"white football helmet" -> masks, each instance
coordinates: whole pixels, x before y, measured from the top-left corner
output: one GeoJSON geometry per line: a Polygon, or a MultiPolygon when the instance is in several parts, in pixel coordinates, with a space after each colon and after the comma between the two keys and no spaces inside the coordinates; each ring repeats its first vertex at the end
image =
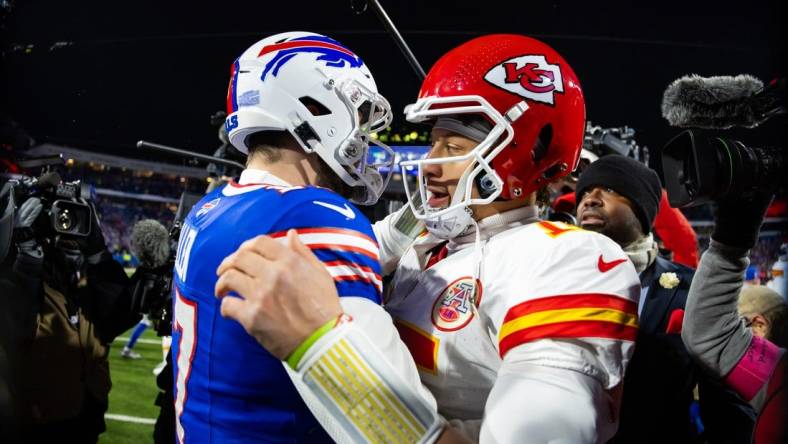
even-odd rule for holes
{"type": "Polygon", "coordinates": [[[361,58],[340,43],[326,36],[308,32],[287,32],[268,37],[251,46],[232,65],[230,83],[228,87],[226,129],[231,143],[241,152],[248,153],[248,137],[256,132],[273,130],[290,132],[307,153],[316,153],[349,186],[363,188],[364,192],[352,200],[357,204],[373,205],[383,192],[391,176],[394,154],[389,147],[370,137],[372,133],[385,129],[391,122],[392,116],[389,103],[379,94],[373,77],[361,58]],[[383,150],[374,162],[369,159],[369,143],[374,143],[383,150]],[[385,178],[379,173],[380,168],[389,168],[385,178]]]}

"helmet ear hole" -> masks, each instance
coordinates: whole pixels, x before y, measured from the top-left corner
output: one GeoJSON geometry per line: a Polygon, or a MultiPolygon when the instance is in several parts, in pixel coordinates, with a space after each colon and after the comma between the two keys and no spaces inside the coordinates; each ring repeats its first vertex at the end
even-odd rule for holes
{"type": "Polygon", "coordinates": [[[546,155],[549,147],[552,140],[553,133],[552,124],[548,124],[542,127],[536,140],[532,152],[532,158],[535,163],[540,162],[546,155]]]}
{"type": "Polygon", "coordinates": [[[299,100],[310,112],[314,116],[321,116],[331,114],[331,110],[321,103],[315,99],[308,96],[304,96],[299,98],[299,100]]]}
{"type": "Polygon", "coordinates": [[[478,191],[481,198],[485,199],[491,195],[496,190],[495,184],[495,180],[493,176],[489,174],[484,174],[476,177],[475,182],[478,191]]]}

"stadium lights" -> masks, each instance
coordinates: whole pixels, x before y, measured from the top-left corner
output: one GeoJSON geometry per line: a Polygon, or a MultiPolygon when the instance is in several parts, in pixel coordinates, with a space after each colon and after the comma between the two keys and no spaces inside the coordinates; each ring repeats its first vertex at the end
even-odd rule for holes
{"type": "Polygon", "coordinates": [[[421,143],[425,144],[429,143],[429,133],[426,131],[422,131],[410,130],[406,127],[400,131],[394,130],[393,132],[390,127],[383,131],[369,134],[371,139],[378,140],[383,143],[421,143]]]}

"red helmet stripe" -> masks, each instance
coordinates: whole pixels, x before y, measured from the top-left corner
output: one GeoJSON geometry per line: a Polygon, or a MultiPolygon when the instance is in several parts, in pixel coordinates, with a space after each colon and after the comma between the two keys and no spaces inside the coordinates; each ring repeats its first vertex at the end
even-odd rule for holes
{"type": "Polygon", "coordinates": [[[320,47],[332,49],[342,52],[351,56],[356,57],[355,54],[342,46],[326,42],[318,41],[302,40],[298,41],[285,42],[277,44],[266,46],[263,47],[257,57],[261,57],[266,54],[276,51],[293,48],[306,47],[320,47]]]}

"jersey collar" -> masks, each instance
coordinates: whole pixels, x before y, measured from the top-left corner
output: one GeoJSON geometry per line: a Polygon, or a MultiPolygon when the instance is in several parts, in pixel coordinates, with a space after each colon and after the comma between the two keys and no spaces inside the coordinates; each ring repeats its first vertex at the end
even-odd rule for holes
{"type": "Polygon", "coordinates": [[[243,170],[238,181],[238,185],[259,184],[276,185],[278,186],[291,187],[292,185],[272,174],[268,171],[250,168],[243,170]]]}
{"type": "MultiPolygon", "coordinates": [[[[525,225],[538,221],[538,210],[536,206],[531,205],[513,209],[505,212],[492,215],[478,221],[481,239],[485,240],[501,232],[518,226],[525,225]]],[[[473,243],[475,238],[475,232],[472,228],[468,233],[450,240],[449,245],[450,250],[459,245],[473,243]]]]}

